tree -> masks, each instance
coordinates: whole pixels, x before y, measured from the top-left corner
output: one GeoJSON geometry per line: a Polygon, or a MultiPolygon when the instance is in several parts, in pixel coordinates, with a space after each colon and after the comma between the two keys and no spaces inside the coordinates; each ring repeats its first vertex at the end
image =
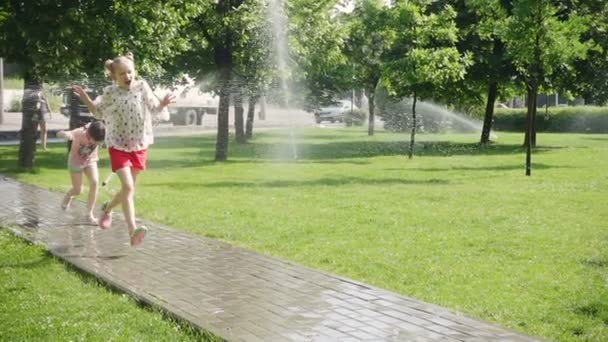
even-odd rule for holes
{"type": "Polygon", "coordinates": [[[559,78],[555,81],[561,89],[568,90],[575,94],[583,97],[586,103],[604,104],[608,103],[608,33],[608,2],[601,0],[564,0],[560,7],[559,15],[566,17],[575,12],[589,18],[588,29],[582,36],[583,41],[589,41],[590,47],[587,56],[575,60],[572,65],[565,68],[561,68],[556,74],[559,78]]]}
{"type": "MultiPolygon", "coordinates": [[[[265,2],[261,0],[225,0],[227,1],[206,2],[205,9],[200,12],[180,34],[189,38],[188,48],[177,56],[174,62],[182,71],[198,81],[209,80],[208,85],[210,89],[219,94],[218,126],[215,157],[215,161],[224,161],[228,159],[229,138],[229,107],[231,95],[236,93],[252,94],[247,88],[251,87],[252,91],[263,90],[266,71],[260,61],[267,53],[263,50],[269,48],[262,43],[256,41],[265,27],[265,2]]],[[[243,119],[238,117],[237,121],[239,141],[244,141],[243,119]]],[[[241,114],[242,104],[237,105],[241,114]]]]}
{"type": "MultiPolygon", "coordinates": [[[[256,104],[259,98],[268,92],[271,82],[277,78],[277,63],[273,56],[274,49],[270,47],[275,46],[277,38],[273,35],[271,23],[266,20],[260,20],[260,18],[270,18],[269,11],[277,11],[277,9],[269,6],[262,6],[260,3],[250,6],[246,15],[251,19],[247,20],[250,24],[247,29],[248,35],[242,40],[236,56],[236,63],[237,67],[236,72],[238,78],[242,81],[241,90],[242,94],[248,97],[248,111],[244,131],[244,136],[240,139],[243,143],[248,139],[252,138],[255,109],[256,104]]],[[[237,129],[237,142],[240,134],[237,129]]]]}
{"type": "MultiPolygon", "coordinates": [[[[41,88],[44,81],[71,80],[103,73],[103,61],[129,50],[135,53],[139,73],[153,76],[162,73],[161,62],[177,51],[184,40],[176,34],[188,15],[195,7],[185,4],[179,0],[154,0],[145,2],[134,2],[126,0],[110,0],[48,1],[41,0],[21,1],[13,0],[3,2],[0,6],[0,54],[9,62],[18,62],[22,66],[24,82],[24,94],[32,94],[33,90],[41,88]]],[[[24,95],[21,136],[18,163],[19,168],[31,170],[34,166],[36,130],[35,129],[33,99],[24,95]]]]}
{"type": "Polygon", "coordinates": [[[480,140],[480,144],[488,144],[490,140],[490,133],[492,125],[496,100],[501,96],[501,90],[504,95],[512,85],[513,78],[517,74],[509,56],[505,52],[505,45],[500,36],[498,23],[503,22],[509,15],[511,7],[511,0],[450,0],[445,2],[453,6],[457,10],[456,23],[459,30],[458,48],[462,53],[471,52],[473,61],[468,69],[464,79],[456,83],[448,89],[448,94],[455,98],[460,106],[468,104],[481,105],[485,106],[483,125],[480,140]]]}
{"type": "Polygon", "coordinates": [[[537,95],[540,87],[547,84],[545,80],[552,79],[558,66],[569,66],[575,59],[584,57],[589,47],[588,43],[581,42],[581,35],[586,29],[587,19],[574,13],[566,18],[558,18],[558,9],[550,0],[518,0],[513,2],[513,15],[506,20],[502,30],[502,36],[507,46],[507,51],[512,58],[517,70],[523,77],[527,91],[527,126],[524,145],[526,146],[526,175],[531,175],[531,147],[536,145],[536,132],[535,128],[537,95]]]}
{"type": "Polygon", "coordinates": [[[302,88],[296,90],[304,95],[306,108],[310,110],[318,109],[322,105],[328,103],[336,95],[349,88],[352,83],[352,68],[342,51],[343,43],[347,33],[346,29],[335,10],[338,0],[294,0],[288,2],[289,34],[289,51],[294,63],[292,71],[292,84],[301,84],[302,88]]]}
{"type": "Polygon", "coordinates": [[[381,77],[384,63],[383,58],[386,52],[392,39],[390,32],[387,28],[388,22],[388,10],[380,0],[362,0],[357,2],[348,24],[349,35],[344,45],[344,49],[350,60],[349,62],[353,67],[353,76],[354,82],[360,82],[364,88],[369,100],[369,114],[368,135],[374,135],[375,109],[375,97],[376,89],[381,77]]]}
{"type": "Polygon", "coordinates": [[[396,6],[392,8],[392,17],[391,26],[394,31],[395,42],[390,54],[390,60],[387,64],[385,71],[385,82],[390,92],[400,98],[412,96],[412,124],[408,157],[412,158],[414,152],[415,136],[417,128],[416,106],[418,98],[432,98],[435,91],[441,92],[441,88],[454,81],[463,78],[470,60],[468,56],[460,54],[455,46],[457,35],[454,19],[456,14],[451,6],[445,6],[443,10],[437,13],[428,13],[428,7],[434,2],[431,0],[397,2],[396,6]]]}

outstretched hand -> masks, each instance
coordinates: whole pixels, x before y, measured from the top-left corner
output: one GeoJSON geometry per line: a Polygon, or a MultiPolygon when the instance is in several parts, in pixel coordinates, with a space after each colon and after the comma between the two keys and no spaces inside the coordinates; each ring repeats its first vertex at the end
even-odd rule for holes
{"type": "Polygon", "coordinates": [[[79,98],[84,99],[85,95],[86,97],[87,95],[83,88],[77,85],[75,85],[71,88],[73,89],[73,93],[79,97],[79,98]]]}
{"type": "Polygon", "coordinates": [[[160,107],[163,108],[167,106],[171,103],[175,103],[175,95],[171,93],[167,93],[160,101],[160,107]]]}
{"type": "Polygon", "coordinates": [[[97,102],[93,102],[85,90],[81,87],[77,85],[75,85],[71,88],[73,89],[73,93],[80,98],[83,103],[86,104],[87,107],[91,113],[96,113],[96,107],[99,103],[101,99],[100,95],[96,98],[97,102]]]}

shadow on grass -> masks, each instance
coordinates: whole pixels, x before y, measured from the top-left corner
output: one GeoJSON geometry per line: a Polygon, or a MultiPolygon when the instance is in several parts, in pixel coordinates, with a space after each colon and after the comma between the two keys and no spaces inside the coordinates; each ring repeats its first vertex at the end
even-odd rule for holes
{"type": "MultiPolygon", "coordinates": [[[[321,136],[306,136],[296,141],[295,146],[299,160],[316,160],[354,158],[362,158],[380,156],[407,155],[410,143],[404,140],[383,141],[371,140],[367,137],[351,137],[346,141],[343,133],[331,135],[321,136]],[[359,138],[353,141],[352,138],[359,138]]],[[[487,155],[494,155],[517,154],[525,151],[523,146],[518,144],[505,145],[500,144],[485,146],[480,145],[476,142],[468,143],[457,143],[449,141],[422,141],[415,144],[414,156],[487,155]]],[[[258,138],[246,144],[239,145],[231,141],[229,152],[229,158],[241,158],[248,159],[256,157],[274,159],[273,156],[289,156],[293,147],[287,136],[280,142],[264,142],[269,138],[282,136],[272,133],[265,133],[258,138]]],[[[193,147],[198,148],[202,155],[208,154],[209,157],[213,157],[215,152],[215,140],[209,137],[189,137],[160,138],[159,143],[152,148],[159,149],[177,149],[187,147],[193,147]]],[[[562,148],[560,147],[546,147],[540,146],[534,149],[534,153],[541,153],[562,148]]]]}
{"type": "Polygon", "coordinates": [[[0,269],[11,268],[16,268],[25,269],[29,270],[38,268],[47,267],[50,263],[50,259],[46,258],[41,258],[33,261],[21,262],[4,262],[0,263],[0,269]]]}
{"type": "MultiPolygon", "coordinates": [[[[221,164],[261,164],[274,163],[341,164],[364,165],[371,163],[367,158],[385,156],[402,156],[406,161],[409,144],[401,141],[350,141],[310,143],[299,143],[294,147],[288,143],[271,143],[260,141],[254,141],[247,144],[238,145],[232,142],[229,151],[229,159],[221,164]],[[297,156],[294,159],[294,149],[297,156]]],[[[214,145],[216,143],[207,137],[175,137],[165,138],[152,148],[158,151],[151,152],[151,156],[148,161],[148,166],[152,169],[177,168],[184,168],[216,165],[214,145]]],[[[436,142],[421,142],[416,144],[414,157],[439,157],[459,155],[479,156],[488,155],[502,155],[521,154],[525,152],[521,145],[501,145],[481,146],[476,143],[458,143],[440,141],[436,142]]],[[[534,150],[535,154],[548,152],[562,147],[538,147],[534,150]]],[[[521,166],[512,166],[513,170],[521,166]]]]}
{"type": "MultiPolygon", "coordinates": [[[[500,171],[525,170],[525,166],[523,162],[520,164],[511,165],[491,166],[470,167],[464,166],[455,167],[437,168],[409,168],[406,170],[421,171],[435,172],[458,171],[500,171]]],[[[562,166],[550,165],[539,163],[532,163],[532,169],[542,170],[547,169],[553,169],[557,168],[564,169],[568,168],[573,169],[577,167],[571,166],[562,166]]],[[[390,168],[392,169],[387,169],[387,171],[398,171],[404,169],[390,168]]]]}
{"type": "Polygon", "coordinates": [[[20,171],[17,167],[18,151],[18,147],[11,146],[4,148],[0,148],[0,173],[14,174],[16,173],[25,172],[38,173],[40,168],[51,169],[67,169],[67,152],[65,147],[59,148],[50,148],[46,151],[38,151],[36,152],[34,161],[35,167],[32,171],[20,171]]]}
{"type": "Polygon", "coordinates": [[[607,141],[608,139],[608,134],[599,135],[599,134],[597,135],[586,135],[581,138],[585,140],[603,141],[607,141]]]}
{"type": "MultiPolygon", "coordinates": [[[[257,163],[291,162],[304,163],[345,163],[362,165],[370,162],[365,158],[387,156],[402,156],[406,159],[410,143],[403,139],[384,133],[374,137],[362,136],[361,132],[344,130],[346,131],[329,131],[325,134],[314,133],[300,137],[294,147],[291,143],[287,135],[276,132],[257,133],[256,138],[245,144],[237,144],[231,139],[228,155],[229,161],[221,163],[242,163],[246,164],[257,163]],[[378,139],[395,139],[393,140],[379,141],[378,139]],[[294,152],[298,156],[294,159],[294,152]],[[280,140],[274,142],[275,138],[280,140]]],[[[148,162],[150,168],[185,168],[215,165],[215,136],[194,136],[162,137],[156,139],[156,144],[151,146],[148,162]]],[[[482,146],[476,142],[462,143],[447,141],[422,141],[415,144],[414,157],[439,157],[461,155],[471,156],[492,155],[507,155],[524,153],[524,148],[518,144],[505,145],[501,144],[482,146]]],[[[67,156],[65,146],[54,146],[46,152],[37,152],[35,162],[36,168],[55,169],[66,169],[67,156]]],[[[18,174],[17,159],[18,147],[0,148],[0,173],[18,174]]],[[[108,165],[107,152],[100,150],[100,166],[104,167],[108,165]]],[[[548,152],[562,147],[541,147],[534,148],[535,154],[548,152]]]]}
{"type": "Polygon", "coordinates": [[[399,178],[372,179],[356,177],[341,177],[339,178],[325,178],[308,181],[272,181],[250,182],[241,182],[237,181],[233,182],[193,183],[191,181],[175,182],[146,183],[146,187],[170,187],[174,189],[190,189],[194,187],[213,188],[224,188],[237,187],[241,188],[246,187],[253,188],[257,187],[274,188],[301,187],[316,186],[335,186],[356,184],[363,185],[393,184],[410,185],[417,185],[421,184],[430,185],[449,185],[450,181],[442,179],[416,180],[411,180],[399,178]]]}

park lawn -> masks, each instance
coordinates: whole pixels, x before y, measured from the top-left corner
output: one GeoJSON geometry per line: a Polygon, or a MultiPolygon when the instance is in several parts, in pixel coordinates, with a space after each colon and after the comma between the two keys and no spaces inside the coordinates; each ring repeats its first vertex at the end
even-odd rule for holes
{"type": "MultiPolygon", "coordinates": [[[[229,162],[213,163],[215,139],[212,135],[162,138],[149,150],[149,168],[139,180],[135,203],[139,217],[228,242],[320,270],[334,273],[430,302],[536,336],[559,341],[608,341],[608,212],[605,205],[608,192],[608,135],[539,134],[531,177],[524,176],[523,134],[499,133],[496,144],[486,147],[477,146],[478,135],[419,135],[413,160],[405,156],[409,135],[380,132],[370,138],[362,128],[296,130],[294,135],[282,130],[258,133],[253,141],[244,146],[230,145],[229,162]]],[[[14,173],[17,147],[0,147],[0,173],[10,174],[23,181],[62,192],[68,189],[63,143],[37,155],[38,170],[34,173],[14,173]]],[[[107,160],[102,160],[102,178],[107,174],[107,160]]],[[[108,190],[118,189],[118,182],[113,180],[108,190]]],[[[108,198],[108,191],[102,191],[101,198],[108,198]]]]}
{"type": "Polygon", "coordinates": [[[189,341],[214,340],[208,334],[204,334],[189,326],[181,324],[163,316],[158,310],[140,307],[131,297],[113,292],[99,283],[95,278],[77,272],[51,256],[42,247],[29,244],[14,236],[5,229],[0,229],[0,341],[33,341],[37,340],[56,341],[113,341],[117,340],[132,341],[189,341]]]}

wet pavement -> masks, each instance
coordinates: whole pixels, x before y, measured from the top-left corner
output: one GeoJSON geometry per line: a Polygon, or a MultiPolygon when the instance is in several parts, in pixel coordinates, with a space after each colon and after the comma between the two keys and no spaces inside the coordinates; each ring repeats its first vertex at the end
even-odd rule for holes
{"type": "Polygon", "coordinates": [[[345,278],[313,270],[207,238],[184,233],[155,223],[143,222],[151,230],[141,247],[129,247],[126,227],[120,213],[114,215],[114,226],[106,231],[86,224],[85,203],[76,200],[68,211],[60,209],[61,194],[18,182],[0,174],[0,227],[9,227],[16,234],[28,240],[45,245],[52,254],[111,285],[149,304],[160,307],[175,316],[231,341],[535,341],[533,338],[429,304],[345,278]]]}

